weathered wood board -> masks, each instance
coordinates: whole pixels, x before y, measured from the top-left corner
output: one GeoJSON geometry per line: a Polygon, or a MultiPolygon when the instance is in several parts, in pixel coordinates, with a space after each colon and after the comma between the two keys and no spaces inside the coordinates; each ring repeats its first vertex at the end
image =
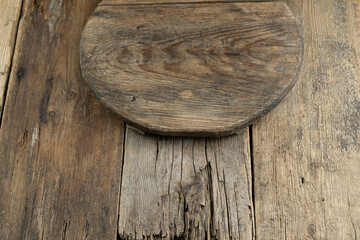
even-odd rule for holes
{"type": "Polygon", "coordinates": [[[42,0],[25,0],[23,15],[19,28],[17,43],[10,76],[9,86],[0,135],[0,239],[7,240],[44,239],[117,239],[117,228],[118,206],[124,132],[123,122],[100,105],[81,77],[79,62],[79,47],[82,28],[99,1],[79,0],[74,1],[42,0]]]}
{"type": "Polygon", "coordinates": [[[85,27],[81,43],[81,64],[83,76],[102,102],[132,125],[146,132],[175,136],[222,136],[232,134],[249,125],[255,119],[267,112],[277,104],[294,84],[302,61],[303,45],[297,23],[291,12],[285,4],[280,2],[270,3],[213,3],[124,5],[120,0],[118,5],[102,3],[95,11],[85,27]]]}
{"type": "Polygon", "coordinates": [[[22,0],[0,0],[0,62],[0,120],[2,114],[3,106],[7,84],[10,73],[10,69],[15,43],[18,23],[19,21],[21,8],[22,4],[22,0]]]}
{"type": "Polygon", "coordinates": [[[221,138],[196,138],[164,137],[144,135],[127,128],[119,213],[119,232],[121,239],[180,239],[251,239],[255,235],[252,200],[252,186],[249,137],[248,129],[237,135],[221,138]]]}
{"type": "Polygon", "coordinates": [[[360,1],[340,0],[292,1],[288,0],[288,4],[302,24],[305,46],[304,65],[300,73],[298,81],[283,102],[268,115],[256,122],[253,128],[253,147],[255,190],[256,233],[258,239],[326,239],[330,240],[345,239],[358,239],[360,232],[360,123],[360,1]]]}

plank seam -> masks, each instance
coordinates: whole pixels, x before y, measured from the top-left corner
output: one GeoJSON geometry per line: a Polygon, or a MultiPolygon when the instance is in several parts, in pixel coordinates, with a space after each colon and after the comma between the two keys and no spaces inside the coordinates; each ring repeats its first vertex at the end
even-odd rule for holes
{"type": "MultiPolygon", "coordinates": [[[[253,135],[253,131],[252,129],[253,125],[250,125],[249,128],[249,136],[250,156],[250,165],[251,183],[250,181],[248,182],[252,184],[251,185],[251,193],[249,193],[251,197],[250,200],[251,208],[252,220],[252,224],[253,230],[252,228],[253,235],[253,239],[256,240],[256,228],[255,203],[255,188],[254,161],[254,148],[253,135]]],[[[250,191],[250,186],[249,189],[250,191]]]]}
{"type": "Polygon", "coordinates": [[[120,219],[120,213],[121,195],[122,186],[123,176],[123,171],[125,159],[126,140],[127,132],[127,125],[124,121],[123,125],[124,127],[123,147],[122,157],[121,166],[121,170],[120,179],[119,190],[117,214],[117,223],[116,232],[117,240],[121,240],[119,229],[120,219]]]}

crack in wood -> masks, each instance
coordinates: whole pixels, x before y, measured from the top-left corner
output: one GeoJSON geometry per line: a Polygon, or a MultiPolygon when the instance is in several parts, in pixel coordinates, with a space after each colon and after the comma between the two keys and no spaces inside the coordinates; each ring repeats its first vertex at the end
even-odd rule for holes
{"type": "Polygon", "coordinates": [[[254,157],[254,147],[252,125],[250,125],[249,128],[249,146],[248,151],[249,149],[250,163],[250,172],[248,169],[245,164],[246,172],[246,174],[248,178],[248,186],[249,200],[251,205],[249,207],[250,212],[252,221],[252,225],[253,239],[256,239],[256,224],[255,195],[255,186],[254,157]]]}

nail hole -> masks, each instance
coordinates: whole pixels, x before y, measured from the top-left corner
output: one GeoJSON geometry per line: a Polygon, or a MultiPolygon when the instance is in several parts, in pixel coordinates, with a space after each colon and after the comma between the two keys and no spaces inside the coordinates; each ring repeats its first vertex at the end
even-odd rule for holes
{"type": "Polygon", "coordinates": [[[307,229],[308,233],[312,236],[315,235],[316,231],[316,226],[314,224],[310,224],[307,229]]]}
{"type": "Polygon", "coordinates": [[[300,177],[302,178],[300,179],[302,184],[304,184],[305,181],[304,177],[300,177]]]}
{"type": "Polygon", "coordinates": [[[55,111],[51,111],[47,114],[51,117],[55,117],[56,116],[56,112],[55,111]]]}

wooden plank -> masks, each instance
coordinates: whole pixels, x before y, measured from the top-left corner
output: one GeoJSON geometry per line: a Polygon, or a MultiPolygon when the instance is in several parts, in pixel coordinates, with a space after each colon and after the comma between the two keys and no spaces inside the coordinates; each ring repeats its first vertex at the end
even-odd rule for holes
{"type": "Polygon", "coordinates": [[[1,31],[0,40],[0,120],[2,114],[3,104],[5,100],[5,94],[8,78],[9,78],[11,62],[15,43],[15,38],[21,10],[22,0],[0,0],[0,33],[1,31]]]}
{"type": "Polygon", "coordinates": [[[216,3],[101,6],[97,8],[85,27],[81,43],[81,66],[83,76],[102,102],[132,125],[146,132],[174,136],[222,136],[232,134],[248,126],[257,118],[266,113],[278,103],[294,84],[302,61],[303,45],[297,22],[284,2],[273,3],[216,3]]]}
{"type": "Polygon", "coordinates": [[[79,0],[74,1],[42,0],[26,0],[24,4],[24,15],[20,24],[18,38],[9,85],[8,98],[6,102],[0,138],[0,239],[116,239],[117,233],[118,206],[123,143],[123,122],[100,105],[81,77],[79,63],[79,45],[82,28],[99,1],[79,0]]]}
{"type": "Polygon", "coordinates": [[[360,1],[342,0],[318,0],[314,1],[290,0],[287,2],[301,23],[305,40],[305,51],[304,64],[297,83],[283,102],[268,115],[256,122],[253,129],[256,223],[257,239],[358,239],[360,232],[360,187],[360,144],[360,70],[359,64],[360,56],[360,1]]]}
{"type": "Polygon", "coordinates": [[[253,234],[251,170],[248,135],[248,131],[226,138],[192,138],[162,137],[151,135],[143,135],[129,128],[126,135],[125,150],[119,216],[119,232],[121,239],[163,239],[251,239],[253,234]]]}

